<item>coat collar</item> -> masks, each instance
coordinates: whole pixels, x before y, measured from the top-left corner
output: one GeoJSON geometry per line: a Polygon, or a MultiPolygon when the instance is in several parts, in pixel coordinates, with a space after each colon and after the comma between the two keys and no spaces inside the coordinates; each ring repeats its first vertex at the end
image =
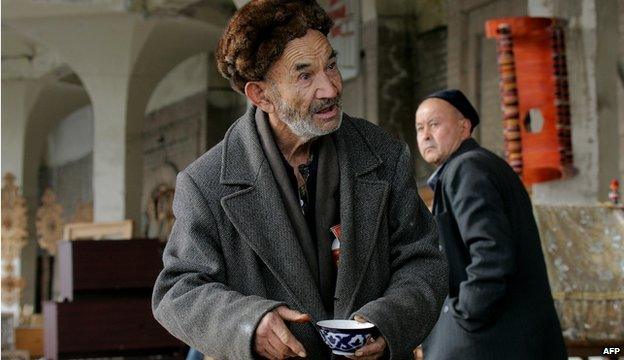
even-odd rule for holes
{"type": "Polygon", "coordinates": [[[441,165],[436,170],[432,175],[427,181],[428,184],[434,192],[433,214],[437,214],[446,210],[439,208],[445,204],[440,202],[443,195],[440,183],[447,165],[454,159],[467,152],[480,147],[480,145],[471,137],[462,142],[457,150],[441,165]]]}
{"type": "MultiPolygon", "coordinates": [[[[250,106],[244,115],[235,122],[227,132],[224,138],[224,149],[222,155],[220,182],[227,185],[252,185],[256,182],[260,168],[266,160],[255,124],[256,106],[250,106]]],[[[350,167],[356,176],[360,176],[372,171],[382,164],[382,159],[375,151],[370,143],[357,127],[349,115],[343,113],[343,120],[340,128],[330,136],[334,139],[343,138],[346,145],[343,149],[348,160],[350,167]]]]}
{"type": "Polygon", "coordinates": [[[467,139],[466,139],[461,143],[459,147],[445,162],[443,166],[451,161],[455,158],[469,151],[479,147],[479,144],[471,137],[467,139]]]}
{"type": "Polygon", "coordinates": [[[478,143],[472,138],[468,138],[463,141],[455,152],[451,154],[447,160],[441,165],[437,168],[427,181],[428,186],[434,191],[437,187],[437,185],[448,163],[452,161],[455,158],[469,151],[479,147],[478,143]]]}
{"type": "Polygon", "coordinates": [[[343,119],[341,127],[332,135],[337,143],[336,139],[343,139],[341,152],[347,155],[349,166],[356,176],[364,175],[374,170],[384,162],[379,155],[362,132],[357,126],[354,120],[348,114],[343,114],[343,119]]]}
{"type": "Polygon", "coordinates": [[[252,106],[247,109],[246,113],[237,120],[227,131],[223,141],[223,147],[220,179],[220,183],[227,185],[253,185],[257,179],[258,173],[262,165],[266,160],[254,121],[255,117],[256,107],[252,106]]]}

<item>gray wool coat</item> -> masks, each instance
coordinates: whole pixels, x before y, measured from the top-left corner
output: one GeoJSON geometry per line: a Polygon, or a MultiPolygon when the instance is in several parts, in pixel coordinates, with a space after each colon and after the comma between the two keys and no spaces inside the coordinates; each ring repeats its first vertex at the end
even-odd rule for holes
{"type": "MultiPolygon", "coordinates": [[[[155,317],[172,334],[207,355],[219,359],[250,359],[255,357],[253,346],[255,329],[264,314],[281,305],[312,315],[314,322],[329,318],[290,222],[274,178],[261,147],[254,122],[255,106],[251,109],[233,124],[223,140],[178,175],[174,202],[175,224],[163,256],[164,267],[155,284],[152,303],[155,317]]],[[[417,193],[410,167],[410,156],[408,147],[369,122],[344,115],[341,127],[331,135],[335,145],[340,171],[340,214],[342,233],[340,264],[337,275],[334,309],[334,318],[350,318],[358,313],[376,325],[388,343],[388,356],[394,359],[409,359],[412,351],[429,333],[438,317],[448,286],[446,261],[438,248],[435,223],[417,193]]],[[[312,324],[289,324],[291,331],[304,346],[310,359],[325,359],[332,356],[312,324]]]]}

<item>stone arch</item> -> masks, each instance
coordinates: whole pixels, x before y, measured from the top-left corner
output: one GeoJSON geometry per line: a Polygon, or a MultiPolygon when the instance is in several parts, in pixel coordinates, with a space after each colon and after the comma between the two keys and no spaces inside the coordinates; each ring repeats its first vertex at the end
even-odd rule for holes
{"type": "MultiPolygon", "coordinates": [[[[147,36],[133,65],[128,87],[126,135],[128,139],[129,157],[126,162],[132,166],[126,166],[126,177],[134,179],[143,179],[142,134],[147,104],[154,90],[160,81],[176,66],[193,55],[215,48],[221,29],[213,25],[190,19],[176,18],[161,20],[155,23],[147,36]]],[[[138,181],[131,181],[126,192],[130,198],[126,200],[128,214],[137,214],[141,213],[142,184],[138,181]]]]}
{"type": "Polygon", "coordinates": [[[29,211],[29,242],[23,250],[21,259],[22,263],[22,275],[28,284],[23,295],[22,302],[38,304],[39,299],[35,299],[36,283],[37,246],[36,239],[34,214],[39,203],[39,176],[38,171],[45,153],[48,135],[61,121],[75,111],[91,103],[89,96],[79,79],[66,70],[56,69],[52,74],[41,79],[37,90],[33,97],[33,104],[27,116],[23,145],[22,191],[26,199],[29,211]],[[57,78],[58,73],[66,74],[66,77],[57,78]]]}

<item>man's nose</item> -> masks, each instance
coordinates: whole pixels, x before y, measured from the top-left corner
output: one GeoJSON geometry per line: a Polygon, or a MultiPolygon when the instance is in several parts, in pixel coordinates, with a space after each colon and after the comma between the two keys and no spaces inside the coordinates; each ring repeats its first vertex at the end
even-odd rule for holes
{"type": "Polygon", "coordinates": [[[329,98],[334,98],[337,96],[338,92],[337,86],[332,81],[327,74],[321,73],[317,78],[317,84],[316,97],[320,99],[329,98]]]}
{"type": "Polygon", "coordinates": [[[419,131],[419,133],[420,137],[424,140],[428,140],[431,138],[431,134],[428,128],[424,128],[419,131]]]}

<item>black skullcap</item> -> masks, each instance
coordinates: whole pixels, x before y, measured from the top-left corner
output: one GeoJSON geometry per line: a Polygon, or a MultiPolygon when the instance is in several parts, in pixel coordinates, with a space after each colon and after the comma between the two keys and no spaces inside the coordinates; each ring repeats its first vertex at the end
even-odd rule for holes
{"type": "Polygon", "coordinates": [[[466,97],[460,90],[454,89],[448,89],[435,92],[425,97],[422,101],[432,98],[438,98],[443,100],[449,103],[454,106],[457,110],[461,112],[464,117],[470,121],[471,125],[471,132],[478,125],[480,121],[478,113],[466,97]]]}

